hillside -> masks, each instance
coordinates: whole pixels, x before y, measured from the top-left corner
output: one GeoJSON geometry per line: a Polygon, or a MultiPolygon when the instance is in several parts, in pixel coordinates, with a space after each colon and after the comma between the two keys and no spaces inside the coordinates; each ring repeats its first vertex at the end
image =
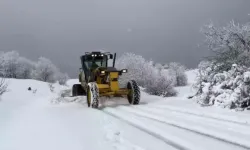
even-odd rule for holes
{"type": "Polygon", "coordinates": [[[104,102],[105,105],[99,110],[88,108],[86,104],[85,97],[80,97],[74,98],[69,95],[60,98],[60,94],[69,92],[73,84],[79,82],[76,80],[68,80],[67,86],[53,85],[54,89],[52,92],[48,83],[32,80],[16,80],[12,79],[8,80],[9,86],[9,91],[2,96],[0,103],[0,150],[7,150],[74,150],[135,150],[173,150],[180,149],[205,150],[218,149],[222,150],[245,149],[249,149],[250,131],[250,124],[249,113],[245,112],[238,112],[212,107],[201,107],[192,100],[186,99],[193,91],[190,85],[194,82],[195,72],[191,70],[187,72],[189,80],[189,85],[184,87],[177,88],[178,93],[178,97],[164,98],[156,96],[152,96],[142,92],[142,96],[141,105],[135,106],[130,106],[126,99],[116,99],[104,102]],[[28,91],[29,86],[32,90],[28,91]]]}

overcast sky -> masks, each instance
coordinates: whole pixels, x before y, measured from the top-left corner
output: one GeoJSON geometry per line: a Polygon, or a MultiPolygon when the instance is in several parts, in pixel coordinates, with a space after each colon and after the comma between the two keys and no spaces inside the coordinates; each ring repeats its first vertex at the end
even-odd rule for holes
{"type": "Polygon", "coordinates": [[[49,58],[64,71],[69,73],[72,76],[76,77],[80,63],[79,56],[88,51],[103,49],[107,51],[120,53],[127,52],[132,52],[142,55],[147,58],[151,58],[155,61],[161,63],[175,61],[180,62],[189,67],[195,67],[201,58],[208,54],[207,49],[197,47],[197,45],[202,43],[203,37],[199,32],[202,25],[211,20],[217,24],[223,25],[233,19],[238,22],[243,23],[250,20],[250,0],[0,0],[0,50],[6,51],[11,50],[17,50],[22,55],[31,59],[36,60],[39,56],[44,56],[49,58]]]}

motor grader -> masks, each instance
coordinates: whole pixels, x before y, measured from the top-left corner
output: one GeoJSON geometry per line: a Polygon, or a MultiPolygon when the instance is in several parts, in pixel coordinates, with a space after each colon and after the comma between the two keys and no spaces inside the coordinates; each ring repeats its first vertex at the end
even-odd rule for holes
{"type": "Polygon", "coordinates": [[[115,97],[126,97],[129,103],[133,105],[138,105],[140,101],[140,89],[136,81],[132,80],[127,83],[126,87],[121,88],[119,82],[119,77],[128,71],[127,69],[117,70],[115,67],[116,57],[116,53],[112,54],[108,52],[104,53],[100,52],[87,52],[82,56],[80,57],[81,61],[81,66],[79,76],[79,80],[80,84],[73,85],[72,90],[72,96],[86,96],[88,107],[97,108],[99,107],[99,102],[101,97],[106,97],[110,98],[115,97]],[[112,62],[111,66],[109,66],[108,62],[112,62]]]}

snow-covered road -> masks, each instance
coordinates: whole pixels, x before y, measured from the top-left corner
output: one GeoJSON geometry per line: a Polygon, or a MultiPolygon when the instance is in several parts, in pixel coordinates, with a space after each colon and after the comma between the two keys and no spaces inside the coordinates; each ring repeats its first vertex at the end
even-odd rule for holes
{"type": "Polygon", "coordinates": [[[87,108],[86,104],[82,105],[76,103],[68,104],[54,105],[42,99],[37,99],[16,109],[11,118],[1,129],[0,140],[0,149],[3,150],[58,150],[67,150],[71,149],[78,150],[86,149],[91,150],[107,149],[130,150],[149,150],[153,149],[162,150],[166,149],[175,150],[204,150],[219,149],[223,150],[250,149],[250,145],[248,141],[250,140],[250,125],[239,122],[232,122],[216,118],[206,117],[198,115],[167,109],[156,104],[136,106],[122,105],[105,107],[99,110],[87,108]]]}
{"type": "MultiPolygon", "coordinates": [[[[55,97],[60,90],[51,93],[46,84],[35,81],[31,81],[27,86],[27,81],[14,81],[10,88],[13,90],[3,96],[3,101],[0,102],[0,150],[101,150],[209,150],[213,149],[226,150],[239,150],[250,149],[250,124],[249,113],[233,112],[234,111],[212,108],[203,108],[186,99],[185,92],[181,93],[179,97],[164,99],[156,96],[152,96],[142,93],[142,101],[140,105],[134,106],[129,105],[126,99],[115,100],[106,102],[104,100],[104,106],[99,109],[88,108],[86,104],[85,97],[79,97],[75,102],[67,102],[67,98],[59,103],[54,103],[55,97]],[[38,92],[30,92],[25,89],[30,83],[38,92]]],[[[189,92],[185,88],[178,90],[189,92]]],[[[71,101],[76,98],[69,98],[71,101]]]]}
{"type": "Polygon", "coordinates": [[[110,150],[114,149],[125,150],[162,149],[168,148],[172,150],[171,146],[165,144],[161,139],[157,139],[149,134],[134,127],[100,110],[90,109],[85,106],[87,105],[72,104],[53,105],[42,99],[38,99],[27,104],[17,108],[10,118],[0,130],[0,149],[3,150],[48,150],[70,150],[68,149],[79,150],[85,149],[88,150],[95,150],[104,149],[110,150]]]}
{"type": "Polygon", "coordinates": [[[106,108],[102,111],[116,117],[133,126],[150,134],[156,138],[161,140],[177,149],[207,150],[216,149],[228,149],[226,150],[235,149],[250,149],[249,139],[250,141],[250,134],[249,130],[250,126],[246,124],[228,122],[223,120],[213,118],[208,118],[196,115],[191,115],[186,113],[175,112],[163,109],[156,109],[149,106],[139,106],[135,107],[127,106],[120,106],[116,108],[106,108]]]}

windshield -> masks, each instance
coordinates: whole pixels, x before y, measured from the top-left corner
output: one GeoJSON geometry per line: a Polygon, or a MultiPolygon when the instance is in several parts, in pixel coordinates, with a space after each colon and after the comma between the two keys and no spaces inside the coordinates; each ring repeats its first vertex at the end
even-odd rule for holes
{"type": "Polygon", "coordinates": [[[104,57],[101,59],[94,59],[94,62],[93,60],[89,60],[85,61],[85,64],[88,69],[91,68],[103,67],[107,67],[107,59],[108,58],[104,57]]]}

